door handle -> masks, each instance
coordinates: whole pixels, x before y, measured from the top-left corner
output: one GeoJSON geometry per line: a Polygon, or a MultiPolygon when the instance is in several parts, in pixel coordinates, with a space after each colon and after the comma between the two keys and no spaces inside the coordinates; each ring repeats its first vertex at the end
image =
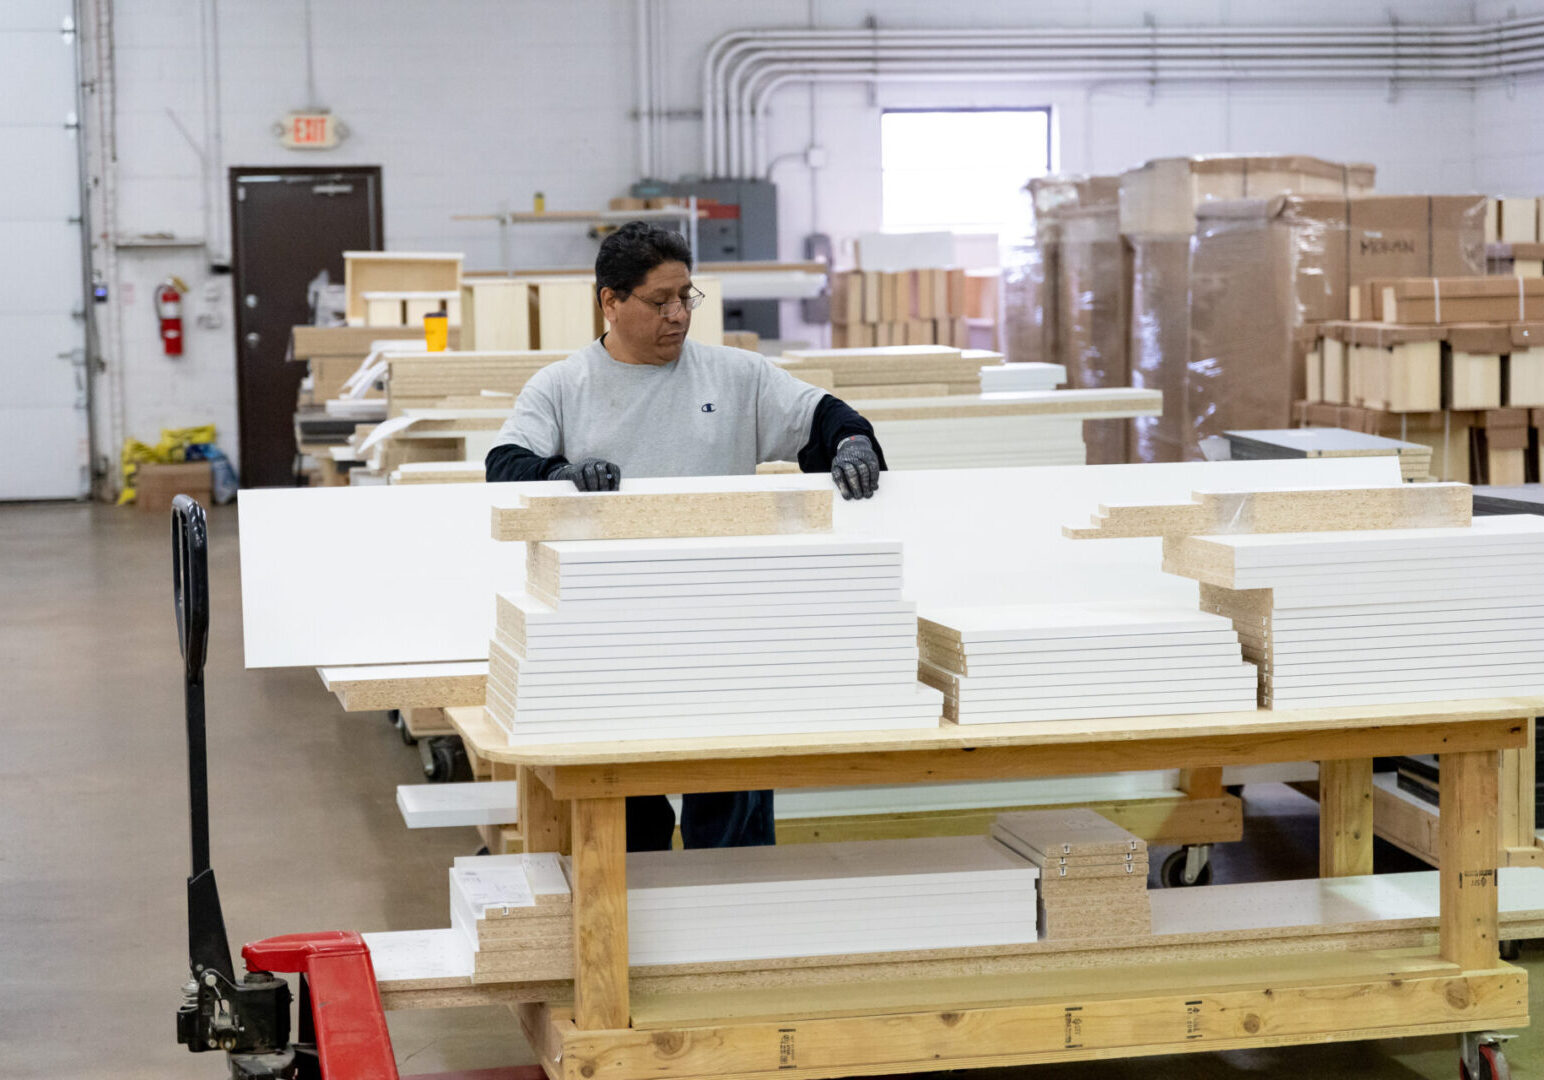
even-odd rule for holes
{"type": "Polygon", "coordinates": [[[246,333],[244,340],[248,347],[256,348],[260,341],[260,336],[256,331],[246,333]]]}

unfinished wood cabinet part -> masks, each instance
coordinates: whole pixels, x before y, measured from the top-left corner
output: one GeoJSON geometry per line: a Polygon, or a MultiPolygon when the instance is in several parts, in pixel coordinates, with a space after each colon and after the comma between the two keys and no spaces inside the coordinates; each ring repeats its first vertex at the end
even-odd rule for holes
{"type": "Polygon", "coordinates": [[[1102,505],[1090,528],[1063,527],[1063,535],[1072,539],[1126,538],[1148,536],[1180,537],[1235,533],[1272,533],[1410,528],[1463,527],[1472,521],[1472,490],[1467,484],[1441,483],[1382,488],[1352,489],[1312,489],[1266,492],[1196,492],[1191,503],[1153,506],[1102,505]]]}
{"type": "Polygon", "coordinates": [[[822,489],[707,492],[648,495],[603,492],[523,497],[516,506],[492,508],[493,539],[503,541],[655,538],[707,536],[732,536],[819,533],[832,530],[832,491],[822,489]]]}
{"type": "Polygon", "coordinates": [[[1503,404],[1502,385],[1502,356],[1498,353],[1487,354],[1463,352],[1451,348],[1443,359],[1443,408],[1454,410],[1476,410],[1500,408],[1503,404]]]}
{"type": "Polygon", "coordinates": [[[688,337],[704,345],[721,346],[724,342],[724,311],[722,283],[719,277],[699,274],[692,277],[694,286],[704,294],[704,300],[692,314],[688,337]]]}
{"type": "Polygon", "coordinates": [[[459,253],[344,251],[346,316],[351,326],[364,325],[367,315],[365,292],[456,291],[460,289],[463,255],[459,253]]]}
{"type": "Polygon", "coordinates": [[[1539,240],[1539,199],[1531,197],[1503,197],[1495,200],[1497,211],[1497,239],[1503,243],[1532,243],[1539,240]]]}
{"type": "Polygon", "coordinates": [[[530,300],[530,283],[520,279],[469,279],[463,282],[461,291],[462,329],[461,347],[467,350],[523,351],[531,349],[530,300]]]}
{"type": "Polygon", "coordinates": [[[1524,347],[1514,345],[1507,359],[1505,370],[1506,396],[1505,404],[1510,407],[1544,407],[1544,346],[1524,347]]]}
{"type": "Polygon", "coordinates": [[[1344,341],[1327,337],[1322,340],[1321,363],[1322,367],[1321,390],[1321,400],[1330,403],[1344,404],[1348,402],[1346,382],[1347,347],[1344,341]]]}
{"type": "Polygon", "coordinates": [[[577,351],[598,338],[602,327],[602,319],[592,280],[585,278],[543,278],[529,280],[531,291],[531,305],[535,310],[536,330],[534,346],[543,350],[577,351]]]}

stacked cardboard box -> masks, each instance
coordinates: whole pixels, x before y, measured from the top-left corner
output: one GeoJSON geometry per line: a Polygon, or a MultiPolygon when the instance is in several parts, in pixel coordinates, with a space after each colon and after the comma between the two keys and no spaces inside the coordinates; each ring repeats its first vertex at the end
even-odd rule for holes
{"type": "Polygon", "coordinates": [[[1165,421],[1180,424],[1188,440],[1218,434],[1226,427],[1279,428],[1289,422],[1293,403],[1306,394],[1308,361],[1321,322],[1349,318],[1377,280],[1417,273],[1444,276],[1479,274],[1483,263],[1483,198],[1475,196],[1320,198],[1290,196],[1272,199],[1210,204],[1201,208],[1190,263],[1190,350],[1185,364],[1164,362],[1177,384],[1166,396],[1165,421]]]}
{"type": "Polygon", "coordinates": [[[966,317],[966,275],[964,269],[935,267],[891,272],[871,270],[850,270],[831,275],[832,347],[839,348],[935,344],[964,348],[967,342],[966,317]]]}
{"type": "Polygon", "coordinates": [[[1185,360],[1190,346],[1190,249],[1199,207],[1211,201],[1270,197],[1291,194],[1333,197],[1367,194],[1372,188],[1375,173],[1371,165],[1343,164],[1305,156],[1224,156],[1158,159],[1121,174],[1120,229],[1130,249],[1131,273],[1129,366],[1132,386],[1164,390],[1167,403],[1163,417],[1139,418],[1132,425],[1132,461],[1180,461],[1200,456],[1191,417],[1180,408],[1188,397],[1185,360]]]}
{"type": "Polygon", "coordinates": [[[1142,936],[1152,933],[1151,909],[1147,893],[1148,853],[1145,841],[1089,809],[1072,809],[1005,813],[998,816],[991,830],[994,839],[1040,868],[1040,935],[1048,940],[1142,936]]]}
{"type": "Polygon", "coordinates": [[[1005,351],[1014,362],[1061,362],[1058,295],[1063,214],[1082,207],[1116,205],[1119,177],[1066,175],[1035,178],[1026,185],[1030,195],[1030,215],[1025,235],[1016,239],[1004,253],[1002,283],[1004,311],[1003,346],[1005,351]]]}

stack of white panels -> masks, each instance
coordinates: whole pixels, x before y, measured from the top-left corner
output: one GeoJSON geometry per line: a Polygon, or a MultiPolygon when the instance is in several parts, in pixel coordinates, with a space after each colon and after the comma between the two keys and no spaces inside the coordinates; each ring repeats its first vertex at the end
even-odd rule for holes
{"type": "Polygon", "coordinates": [[[559,742],[933,727],[943,711],[940,693],[916,682],[915,607],[900,598],[901,552],[898,542],[839,539],[822,535],[550,542],[529,545],[527,596],[501,598],[498,631],[490,646],[487,711],[515,742],[559,742]]]}
{"type": "Polygon", "coordinates": [[[962,724],[1166,715],[1249,710],[1256,706],[1256,668],[1242,659],[1237,633],[1225,618],[1201,612],[1102,603],[1083,605],[1027,605],[925,610],[919,620],[921,679],[945,692],[946,717],[962,724]]]}
{"type": "Polygon", "coordinates": [[[1521,515],[1477,518],[1468,527],[1194,537],[1185,542],[1191,559],[1174,563],[1172,570],[1201,579],[1204,608],[1233,618],[1247,657],[1260,664],[1263,703],[1283,707],[1318,707],[1544,693],[1544,518],[1521,515]]]}
{"type": "Polygon", "coordinates": [[[1066,383],[1066,370],[1063,365],[1039,362],[1017,362],[980,367],[981,393],[1052,390],[1066,383]]]}
{"type": "Polygon", "coordinates": [[[572,895],[560,856],[549,853],[517,855],[458,857],[449,873],[451,922],[472,955],[474,975],[483,978],[567,978],[572,974],[572,895]]]}
{"type": "Polygon", "coordinates": [[[627,857],[630,962],[640,965],[730,962],[789,957],[1011,945],[1036,941],[1037,867],[986,837],[947,838],[714,849],[632,854],[627,857]]]}
{"type": "Polygon", "coordinates": [[[1081,465],[1087,461],[1083,433],[1084,417],[1079,415],[943,416],[937,419],[877,420],[873,423],[890,469],[1003,467],[1045,465],[1081,465]]]}

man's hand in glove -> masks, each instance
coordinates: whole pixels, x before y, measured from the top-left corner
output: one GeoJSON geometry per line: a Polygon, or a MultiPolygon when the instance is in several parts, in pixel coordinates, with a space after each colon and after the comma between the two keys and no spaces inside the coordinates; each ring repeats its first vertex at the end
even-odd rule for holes
{"type": "Polygon", "coordinates": [[[548,474],[547,480],[571,480],[579,490],[591,492],[619,490],[621,476],[620,466],[595,457],[578,462],[561,465],[548,474]]]}
{"type": "Polygon", "coordinates": [[[861,435],[854,435],[839,441],[833,460],[832,473],[834,481],[845,499],[871,498],[877,490],[880,472],[879,458],[869,438],[861,435]]]}

